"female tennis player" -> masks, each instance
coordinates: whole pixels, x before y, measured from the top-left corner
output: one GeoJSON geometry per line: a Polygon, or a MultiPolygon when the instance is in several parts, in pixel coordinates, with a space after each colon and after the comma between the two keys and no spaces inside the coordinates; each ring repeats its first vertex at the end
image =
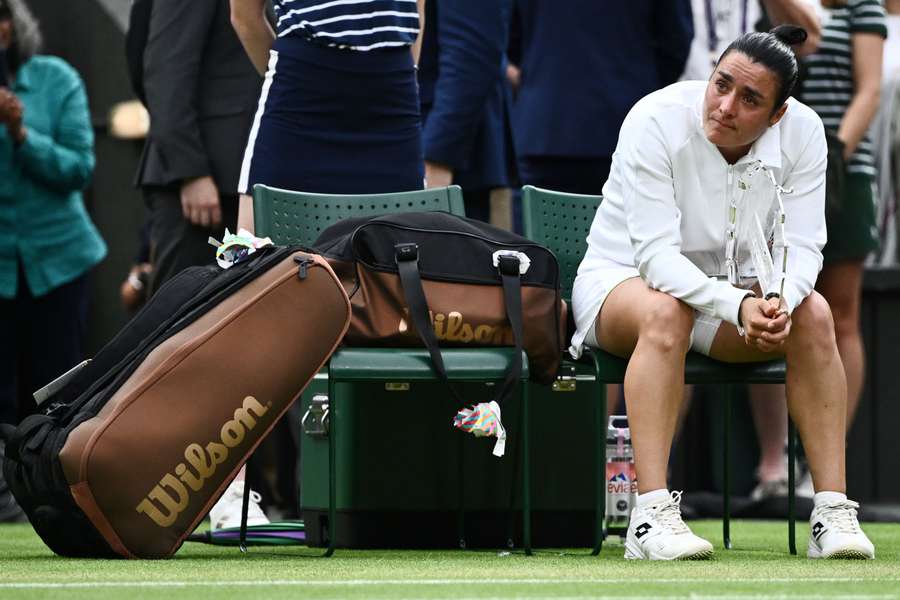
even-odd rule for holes
{"type": "Polygon", "coordinates": [[[626,559],[682,559],[711,557],[713,545],[692,533],[681,519],[680,493],[667,490],[666,468],[683,392],[685,356],[690,349],[725,362],[747,362],[786,358],[788,410],[802,437],[816,490],[808,550],[811,558],[874,558],[874,547],[858,525],[856,504],[845,496],[845,430],[847,386],[835,340],[833,319],[827,302],[813,288],[822,264],[822,248],[826,241],[824,208],[827,147],[822,122],[813,110],[789,97],[797,78],[797,63],[790,45],[802,43],[807,34],[796,26],[781,26],[768,33],[747,33],[725,49],[709,82],[681,82],[650,94],[636,104],[623,123],[604,195],[588,237],[588,249],[574,284],[573,307],[577,329],[571,345],[576,356],[584,343],[630,359],[625,379],[625,394],[635,456],[639,494],[626,537],[626,559]],[[773,272],[764,289],[757,281],[759,236],[771,243],[773,272]],[[783,194],[784,227],[782,235],[767,236],[771,215],[780,213],[777,187],[793,192],[783,194]],[[786,263],[782,259],[786,245],[790,250],[786,263]]]}

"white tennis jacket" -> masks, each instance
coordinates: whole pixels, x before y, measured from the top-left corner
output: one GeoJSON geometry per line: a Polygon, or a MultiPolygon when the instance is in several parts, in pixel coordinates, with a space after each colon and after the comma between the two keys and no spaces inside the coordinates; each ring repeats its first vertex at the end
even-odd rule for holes
{"type": "MultiPolygon", "coordinates": [[[[789,249],[783,298],[790,312],[812,291],[822,264],[821,250],[827,240],[824,211],[827,149],[822,121],[812,109],[791,98],[784,117],[755,142],[748,154],[730,166],[703,132],[701,114],[706,82],[682,81],[646,96],[631,109],[622,126],[609,177],[603,189],[604,200],[595,215],[587,240],[588,248],[575,281],[572,302],[577,331],[572,341],[571,353],[579,355],[586,332],[592,327],[606,294],[625,277],[640,275],[650,287],[674,296],[703,313],[737,324],[739,307],[747,292],[725,280],[726,235],[732,203],[737,207],[737,229],[746,231],[752,214],[758,214],[760,222],[770,219],[777,204],[772,184],[754,168],[761,163],[774,174],[777,183],[794,192],[783,196],[786,219],[784,229],[789,249]]],[[[746,236],[738,235],[738,272],[748,283],[755,274],[746,236]]],[[[772,251],[780,282],[782,252],[777,244],[772,251]]],[[[763,292],[779,291],[777,284],[763,292]]]]}

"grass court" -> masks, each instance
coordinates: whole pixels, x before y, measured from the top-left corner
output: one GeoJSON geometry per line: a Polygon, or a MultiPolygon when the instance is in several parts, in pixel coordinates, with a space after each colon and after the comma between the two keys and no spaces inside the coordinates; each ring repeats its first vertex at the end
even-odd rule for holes
{"type": "Polygon", "coordinates": [[[755,599],[802,598],[837,598],[855,600],[900,599],[900,524],[862,524],[877,548],[875,561],[815,561],[804,558],[808,525],[798,523],[798,557],[787,554],[786,523],[759,521],[732,521],[734,549],[726,551],[722,547],[720,521],[696,521],[689,523],[696,533],[713,541],[717,551],[712,561],[666,563],[624,560],[622,544],[606,543],[600,557],[590,557],[587,550],[538,550],[534,556],[478,550],[460,551],[339,550],[331,559],[315,558],[322,551],[300,547],[256,547],[243,556],[237,548],[186,543],[173,559],[160,561],[90,560],[61,559],[51,553],[27,524],[0,526],[0,600],[62,598],[69,600],[142,599],[177,600],[271,598],[398,600],[413,599],[482,600],[504,598],[597,599],[730,598],[755,599]]]}

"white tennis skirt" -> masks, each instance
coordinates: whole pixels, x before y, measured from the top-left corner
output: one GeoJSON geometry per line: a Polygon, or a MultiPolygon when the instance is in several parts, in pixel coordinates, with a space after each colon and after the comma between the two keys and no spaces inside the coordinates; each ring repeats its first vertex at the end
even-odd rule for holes
{"type": "MultiPolygon", "coordinates": [[[[572,298],[572,309],[576,327],[569,349],[570,354],[575,358],[580,357],[584,346],[599,347],[596,337],[596,322],[605,299],[613,289],[626,280],[640,276],[638,269],[610,262],[605,264],[601,263],[595,268],[585,272],[579,272],[574,283],[572,298]]],[[[691,349],[708,356],[716,334],[722,322],[719,318],[694,310],[694,324],[691,335],[691,349]]]]}

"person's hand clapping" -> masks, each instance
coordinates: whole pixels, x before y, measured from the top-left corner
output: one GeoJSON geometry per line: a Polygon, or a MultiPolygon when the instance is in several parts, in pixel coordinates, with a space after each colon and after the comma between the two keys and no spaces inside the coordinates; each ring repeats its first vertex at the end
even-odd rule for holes
{"type": "Polygon", "coordinates": [[[789,336],[791,324],[790,316],[781,307],[781,298],[773,298],[768,300],[752,297],[743,299],[740,308],[741,323],[745,331],[745,342],[756,347],[763,352],[773,352],[782,346],[789,336]]]}
{"type": "Polygon", "coordinates": [[[6,126],[10,136],[16,143],[20,143],[24,138],[23,116],[24,112],[23,105],[16,95],[6,88],[0,88],[0,123],[6,126]]]}

